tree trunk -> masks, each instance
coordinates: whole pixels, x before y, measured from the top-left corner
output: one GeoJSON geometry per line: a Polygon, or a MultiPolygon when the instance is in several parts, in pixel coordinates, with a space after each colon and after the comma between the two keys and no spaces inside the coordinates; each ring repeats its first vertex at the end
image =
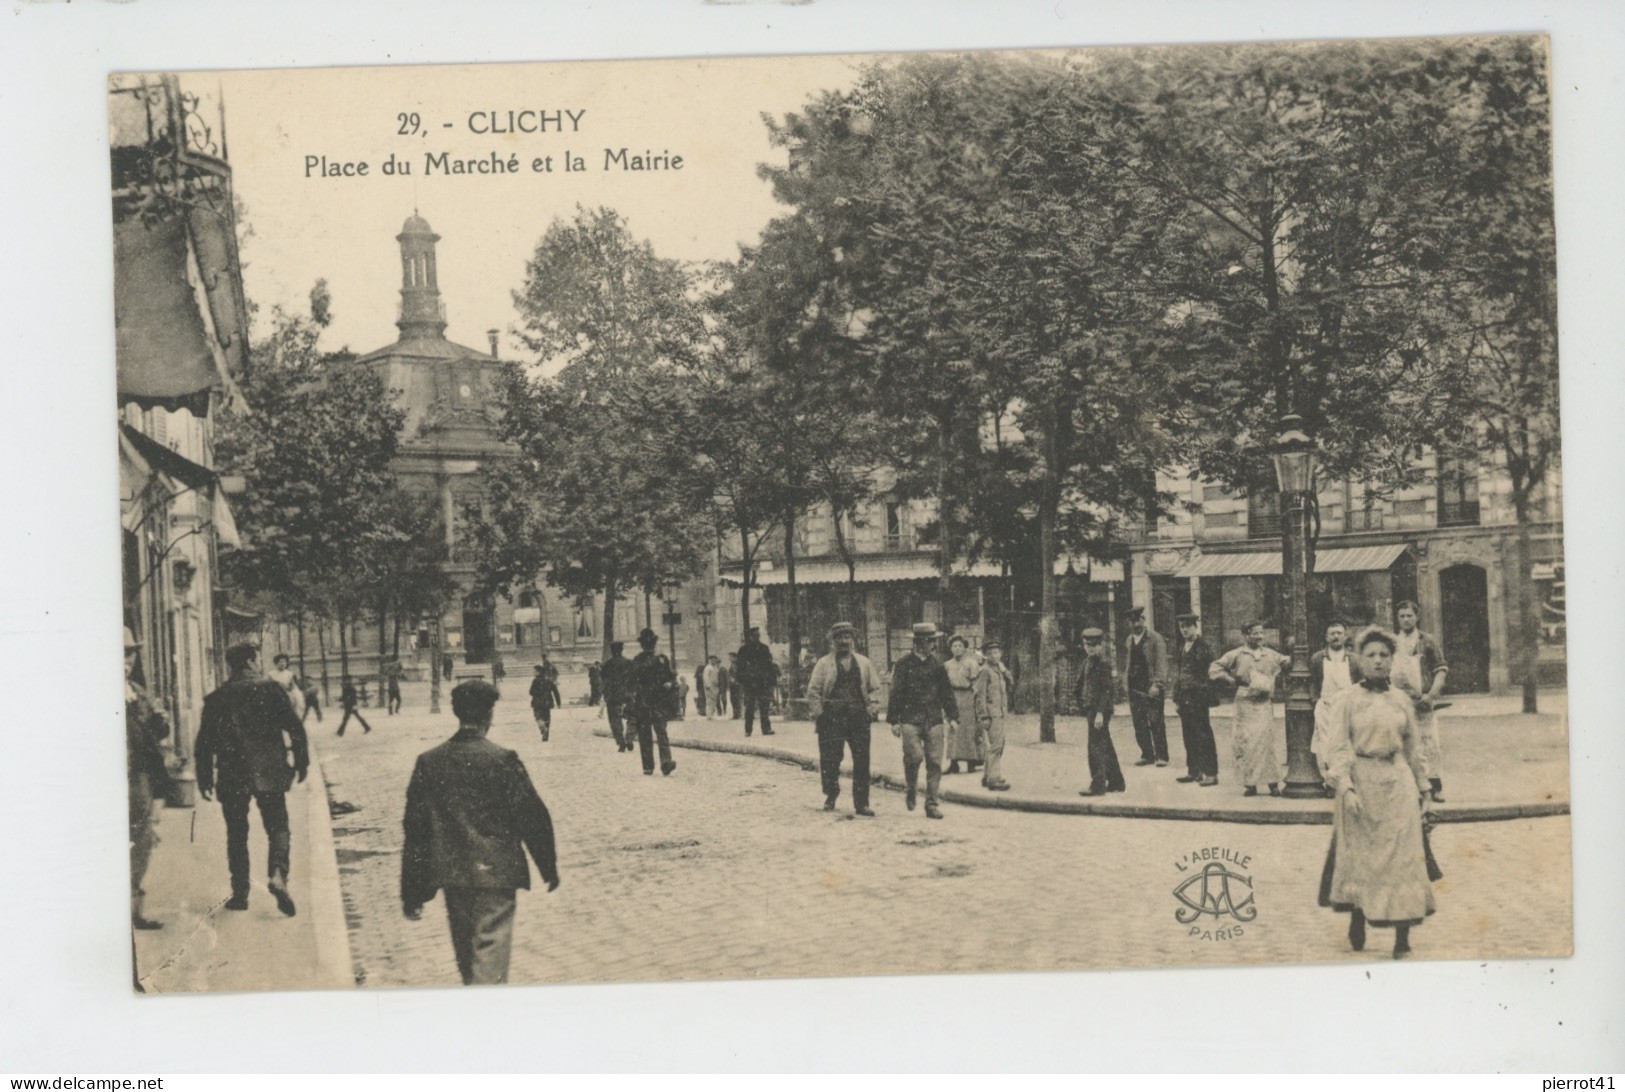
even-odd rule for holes
{"type": "Polygon", "coordinates": [[[325,644],[325,633],[327,620],[320,617],[316,628],[319,654],[321,658],[321,679],[323,704],[331,705],[329,672],[327,654],[325,644]]]}
{"type": "Polygon", "coordinates": [[[804,691],[804,681],[801,676],[800,654],[801,646],[800,622],[797,595],[794,540],[796,517],[794,510],[788,510],[784,518],[784,526],[786,561],[786,589],[789,660],[792,683],[791,697],[800,697],[804,691]]]}
{"type": "Polygon", "coordinates": [[[386,662],[388,653],[387,637],[386,606],[384,598],[380,596],[378,607],[378,654],[377,675],[380,704],[385,704],[387,689],[387,666],[386,662]]]}
{"type": "Polygon", "coordinates": [[[1516,601],[1517,631],[1514,644],[1522,690],[1522,713],[1533,714],[1538,712],[1538,664],[1539,622],[1533,589],[1531,532],[1528,515],[1528,496],[1514,495],[1513,500],[1516,521],[1515,550],[1515,572],[1513,576],[1513,591],[1516,601]]]}
{"type": "Polygon", "coordinates": [[[612,568],[605,580],[602,626],[602,637],[601,660],[607,663],[612,655],[610,646],[615,640],[614,632],[617,577],[612,568]]]}
{"type": "Polygon", "coordinates": [[[754,585],[754,578],[753,552],[750,547],[749,533],[741,528],[742,557],[744,564],[741,597],[741,637],[751,628],[751,592],[754,585]]]}
{"type": "Polygon", "coordinates": [[[1040,742],[1056,743],[1055,731],[1058,627],[1055,610],[1056,591],[1054,572],[1056,511],[1051,499],[1052,491],[1049,484],[1055,473],[1046,459],[1044,499],[1040,503],[1039,517],[1040,607],[1038,646],[1039,722],[1040,742]]]}
{"type": "Polygon", "coordinates": [[[297,650],[301,683],[306,675],[304,615],[302,610],[296,614],[297,650]]]}
{"type": "Polygon", "coordinates": [[[392,634],[392,658],[398,662],[400,655],[400,641],[402,629],[402,618],[398,610],[392,616],[393,627],[392,634]]]}
{"type": "Polygon", "coordinates": [[[347,614],[341,613],[339,620],[339,632],[341,663],[341,682],[351,678],[350,666],[348,660],[349,618],[347,614]]]}

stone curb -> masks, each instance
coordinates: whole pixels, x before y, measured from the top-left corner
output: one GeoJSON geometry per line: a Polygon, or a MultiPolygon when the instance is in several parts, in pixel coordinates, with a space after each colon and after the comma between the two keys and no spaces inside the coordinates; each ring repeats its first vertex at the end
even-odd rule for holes
{"type": "MultiPolygon", "coordinates": [[[[1038,800],[1007,795],[971,793],[950,789],[940,791],[941,800],[955,805],[1036,813],[1181,821],[1242,823],[1268,825],[1331,825],[1332,815],[1330,803],[1314,808],[1256,810],[1232,808],[1181,808],[1153,805],[1038,800]]],[[[1566,801],[1538,804],[1447,806],[1436,808],[1433,813],[1436,823],[1488,822],[1569,815],[1571,807],[1566,801]]],[[[671,747],[767,758],[817,772],[818,760],[781,748],[741,742],[669,738],[671,747]]],[[[900,793],[907,788],[901,780],[889,774],[873,774],[872,783],[900,793]]],[[[608,729],[594,729],[595,736],[613,738],[608,729]]]]}
{"type": "Polygon", "coordinates": [[[356,984],[354,964],[333,834],[329,790],[319,750],[312,738],[309,743],[310,754],[307,831],[308,839],[310,880],[316,963],[325,988],[354,988],[356,984]]]}

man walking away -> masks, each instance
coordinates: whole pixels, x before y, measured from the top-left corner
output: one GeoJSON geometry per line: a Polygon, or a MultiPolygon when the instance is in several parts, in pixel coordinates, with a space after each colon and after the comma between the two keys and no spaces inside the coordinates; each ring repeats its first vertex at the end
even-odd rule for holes
{"type": "Polygon", "coordinates": [[[1178,615],[1181,639],[1175,666],[1174,701],[1181,723],[1187,766],[1186,774],[1176,779],[1180,783],[1197,783],[1204,788],[1218,785],[1218,761],[1210,714],[1212,704],[1213,684],[1210,678],[1210,668],[1214,658],[1211,648],[1201,635],[1199,615],[1192,613],[1178,615]]]}
{"type": "Polygon", "coordinates": [[[870,660],[854,651],[855,631],[850,622],[837,622],[830,630],[831,651],[815,663],[808,686],[807,698],[819,741],[820,764],[826,811],[834,811],[839,795],[839,773],[844,750],[850,748],[853,764],[853,799],[855,815],[871,817],[875,814],[869,805],[871,724],[878,711],[879,681],[870,660]]]}
{"type": "Polygon", "coordinates": [[[588,665],[588,674],[589,688],[588,703],[589,707],[597,707],[600,703],[602,696],[602,684],[601,667],[599,663],[594,662],[588,665]]]}
{"type": "Polygon", "coordinates": [[[547,742],[550,737],[551,713],[553,706],[554,687],[549,683],[545,675],[543,665],[539,664],[534,667],[534,676],[529,689],[530,702],[534,717],[543,741],[547,742]]]}
{"type": "Polygon", "coordinates": [[[228,866],[232,891],[226,909],[247,910],[250,887],[250,857],[248,843],[248,811],[251,798],[256,805],[268,840],[268,887],[283,915],[294,916],[296,909],[287,887],[290,862],[290,831],[285,796],[295,779],[304,782],[309,763],[306,733],[279,685],[258,675],[258,648],[242,643],[229,649],[225,657],[231,673],[228,681],[205,698],[194,753],[198,792],[207,801],[217,790],[226,822],[228,866]],[[291,747],[293,764],[287,762],[291,747]]]}
{"type": "Polygon", "coordinates": [[[645,776],[654,772],[654,751],[657,743],[662,775],[671,775],[677,764],[672,760],[667,728],[676,694],[675,676],[666,658],[655,652],[659,637],[650,629],[644,628],[638,638],[641,651],[631,662],[628,672],[630,712],[636,733],[645,776]]]}
{"type": "Polygon", "coordinates": [[[402,703],[401,687],[402,667],[398,661],[392,661],[387,672],[387,715],[395,715],[399,713],[402,703]]]}
{"type": "Polygon", "coordinates": [[[985,657],[973,686],[973,703],[982,749],[987,759],[981,784],[991,791],[1008,791],[1011,785],[1002,777],[1002,761],[1006,740],[1006,720],[1009,709],[1009,696],[1013,688],[1012,676],[1002,662],[1002,644],[994,638],[984,643],[981,651],[985,657]]]}
{"type": "Polygon", "coordinates": [[[772,691],[777,679],[778,671],[769,648],[761,642],[759,626],[747,629],[745,642],[737,653],[737,676],[739,680],[744,709],[744,733],[747,738],[752,734],[753,719],[759,712],[763,736],[774,734],[770,720],[770,711],[772,691]]]}
{"type": "Polygon", "coordinates": [[[956,703],[945,669],[930,653],[938,634],[933,623],[926,622],[913,625],[913,651],[894,667],[887,717],[894,735],[902,740],[906,787],[906,805],[910,811],[915,807],[919,769],[923,761],[926,768],[926,815],[933,819],[942,819],[938,798],[946,733],[954,727],[956,703]]]}
{"type": "Polygon", "coordinates": [[[1168,657],[1165,638],[1146,624],[1145,607],[1135,607],[1129,613],[1130,633],[1124,644],[1122,661],[1132,719],[1141,756],[1134,765],[1141,766],[1155,764],[1161,768],[1169,762],[1166,732],[1164,698],[1168,681],[1168,657]]]}
{"type": "Polygon", "coordinates": [[[605,661],[601,669],[606,715],[619,752],[626,752],[633,748],[624,720],[628,695],[628,674],[631,665],[629,660],[623,655],[624,643],[617,641],[610,644],[610,658],[605,661]]]}
{"type": "Polygon", "coordinates": [[[1109,729],[1114,709],[1115,691],[1114,671],[1104,632],[1092,625],[1081,632],[1085,650],[1084,662],[1079,674],[1075,694],[1080,713],[1085,719],[1087,727],[1087,752],[1091,781],[1088,789],[1079,793],[1083,796],[1096,796],[1125,791],[1126,786],[1109,729]]]}
{"type": "Polygon", "coordinates": [[[357,690],[350,676],[346,675],[342,680],[341,691],[341,705],[344,713],[336,733],[339,738],[343,736],[347,725],[352,717],[363,727],[365,733],[371,733],[370,725],[358,711],[359,697],[357,690]]]}
{"type": "Polygon", "coordinates": [[[454,737],[418,757],[407,791],[401,882],[402,911],[409,920],[420,920],[423,905],[443,891],[458,970],[465,985],[506,983],[508,976],[517,888],[530,888],[530,871],[524,854],[527,848],[550,892],[560,886],[551,818],[518,755],[487,740],[498,690],[483,680],[468,680],[452,690],[451,705],[460,725],[454,737]]]}

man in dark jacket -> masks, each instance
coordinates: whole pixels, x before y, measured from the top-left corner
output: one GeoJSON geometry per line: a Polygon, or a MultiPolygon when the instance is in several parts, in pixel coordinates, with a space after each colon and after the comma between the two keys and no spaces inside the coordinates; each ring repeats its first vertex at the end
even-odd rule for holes
{"type": "Polygon", "coordinates": [[[544,665],[539,664],[534,667],[534,676],[529,688],[530,702],[534,717],[544,743],[550,739],[551,716],[556,688],[546,675],[544,665]]]}
{"type": "Polygon", "coordinates": [[[451,704],[460,726],[454,737],[418,757],[407,791],[401,882],[402,910],[408,919],[419,920],[423,905],[443,890],[457,965],[464,985],[506,983],[517,889],[530,887],[527,847],[550,893],[560,885],[551,819],[518,755],[487,740],[498,691],[484,680],[468,680],[452,690],[451,704]]]}
{"type": "Polygon", "coordinates": [[[902,739],[906,790],[905,804],[911,811],[915,808],[918,774],[922,760],[926,767],[926,815],[934,820],[942,818],[938,797],[946,733],[950,725],[956,727],[957,704],[943,664],[933,657],[931,651],[938,635],[934,624],[927,622],[913,625],[913,652],[894,666],[887,717],[894,735],[902,739]]]}
{"type": "Polygon", "coordinates": [[[1076,695],[1078,707],[1087,724],[1087,751],[1091,780],[1090,787],[1079,795],[1092,796],[1124,791],[1126,786],[1109,729],[1115,701],[1115,679],[1110,650],[1102,630],[1092,626],[1081,631],[1085,649],[1084,662],[1078,676],[1076,695]]]}
{"type": "Polygon", "coordinates": [[[760,627],[750,627],[747,631],[745,641],[736,655],[736,675],[740,688],[743,705],[744,733],[747,738],[752,734],[753,719],[759,711],[763,736],[774,734],[769,715],[772,692],[777,680],[778,669],[773,660],[771,651],[760,639],[760,627]]]}
{"type": "Polygon", "coordinates": [[[248,843],[248,813],[250,798],[257,806],[268,840],[268,887],[283,915],[293,916],[296,910],[287,888],[291,839],[285,797],[295,779],[303,783],[310,762],[304,727],[279,685],[258,675],[258,648],[240,643],[225,654],[231,674],[227,682],[205,697],[194,753],[198,791],[208,801],[217,789],[226,824],[228,865],[233,892],[225,907],[234,910],[247,910],[250,885],[250,859],[248,843]],[[287,761],[291,746],[293,765],[287,761]]]}
{"type": "Polygon", "coordinates": [[[1120,669],[1126,683],[1128,701],[1141,756],[1134,764],[1166,766],[1169,760],[1165,719],[1165,694],[1169,680],[1169,659],[1165,640],[1162,635],[1147,625],[1144,606],[1128,611],[1130,631],[1123,644],[1120,669]]]}
{"type": "Polygon", "coordinates": [[[672,759],[666,724],[675,710],[676,694],[676,677],[666,658],[655,652],[659,637],[647,627],[639,635],[640,654],[632,660],[627,674],[629,706],[632,725],[636,732],[644,773],[651,776],[654,770],[654,749],[657,742],[662,775],[670,775],[677,766],[672,759]]]}
{"type": "Polygon", "coordinates": [[[348,724],[352,717],[363,727],[364,733],[371,733],[370,725],[359,712],[359,695],[351,677],[347,675],[343,677],[341,688],[341,705],[343,713],[336,735],[342,737],[348,724]]]}
{"type": "Polygon", "coordinates": [[[1198,783],[1205,788],[1218,785],[1218,760],[1210,716],[1212,685],[1208,671],[1215,658],[1210,647],[1200,633],[1200,617],[1193,613],[1178,615],[1181,639],[1175,658],[1174,700],[1181,723],[1188,772],[1175,780],[1184,783],[1198,783]]]}
{"type": "Polygon", "coordinates": [[[630,751],[633,747],[624,723],[625,709],[628,695],[627,676],[630,669],[630,661],[623,655],[624,643],[618,641],[610,643],[611,656],[602,664],[601,673],[605,711],[619,752],[630,751]]]}

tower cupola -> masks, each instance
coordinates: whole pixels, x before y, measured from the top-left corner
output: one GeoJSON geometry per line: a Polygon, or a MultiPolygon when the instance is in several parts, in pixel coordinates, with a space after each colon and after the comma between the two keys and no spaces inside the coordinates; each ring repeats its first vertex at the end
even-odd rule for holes
{"type": "Polygon", "coordinates": [[[397,323],[403,339],[423,338],[434,339],[443,338],[447,323],[445,308],[438,291],[435,246],[440,238],[425,220],[415,212],[404,223],[401,233],[396,237],[401,249],[403,276],[399,317],[397,323]]]}

